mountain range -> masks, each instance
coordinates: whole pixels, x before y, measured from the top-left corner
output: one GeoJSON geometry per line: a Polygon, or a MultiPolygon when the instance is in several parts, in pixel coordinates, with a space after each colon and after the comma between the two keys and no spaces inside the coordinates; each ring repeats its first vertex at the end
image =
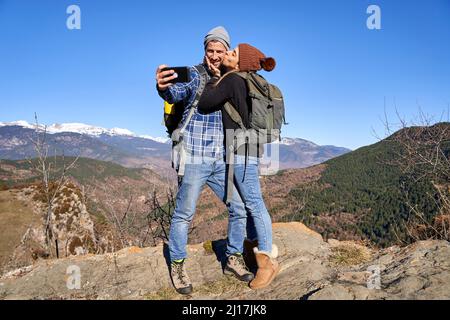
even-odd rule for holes
{"type": "MultiPolygon", "coordinates": [[[[48,126],[39,125],[39,132],[45,130],[49,147],[49,155],[80,156],[105,161],[110,161],[128,167],[144,167],[160,171],[170,168],[171,151],[170,138],[139,136],[127,129],[115,128],[110,129],[79,123],[67,123],[63,124],[55,124],[48,126]]],[[[346,148],[327,145],[321,146],[309,141],[298,138],[289,138],[285,137],[279,143],[279,165],[281,169],[294,168],[302,168],[317,164],[351,151],[346,148]]],[[[13,122],[0,122],[0,159],[17,160],[36,157],[36,153],[32,140],[36,135],[36,126],[25,121],[17,121],[13,122]]]]}

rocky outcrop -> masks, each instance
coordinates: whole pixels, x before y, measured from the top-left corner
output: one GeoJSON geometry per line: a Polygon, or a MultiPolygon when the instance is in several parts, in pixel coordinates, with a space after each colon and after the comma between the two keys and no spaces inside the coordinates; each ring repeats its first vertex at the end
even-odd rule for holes
{"type": "MultiPolygon", "coordinates": [[[[20,240],[10,245],[14,249],[1,269],[8,270],[29,265],[36,259],[53,257],[67,257],[73,255],[83,255],[89,253],[112,252],[110,241],[104,236],[97,234],[94,227],[94,222],[84,203],[80,189],[72,183],[66,183],[59,191],[52,203],[49,227],[53,242],[51,246],[46,245],[45,227],[46,207],[45,203],[46,197],[41,187],[32,185],[21,189],[12,189],[3,193],[8,193],[12,207],[26,206],[33,216],[33,221],[24,225],[21,220],[12,216],[10,220],[0,217],[1,222],[14,225],[17,230],[26,229],[20,240]]],[[[0,234],[0,243],[5,238],[0,234]]]]}
{"type": "Polygon", "coordinates": [[[273,224],[274,240],[279,249],[279,261],[282,267],[281,272],[270,286],[253,292],[246,284],[223,275],[221,265],[225,244],[223,240],[189,246],[187,265],[195,292],[190,296],[180,296],[172,289],[167,264],[167,246],[144,248],[131,247],[112,254],[75,256],[56,260],[42,260],[29,267],[16,270],[0,277],[0,298],[5,299],[450,299],[450,244],[445,241],[423,241],[404,248],[394,247],[379,251],[351,242],[342,242],[335,240],[324,241],[320,235],[297,222],[273,224]]]}
{"type": "Polygon", "coordinates": [[[375,253],[371,260],[359,266],[338,270],[335,279],[318,292],[312,295],[310,299],[408,299],[450,299],[450,243],[446,241],[419,241],[405,248],[393,247],[375,253]],[[368,285],[369,281],[379,279],[379,290],[373,281],[368,285]]]}
{"type": "Polygon", "coordinates": [[[82,196],[80,190],[70,183],[63,186],[53,202],[53,207],[51,219],[51,225],[53,237],[58,240],[60,255],[64,256],[75,255],[79,255],[97,251],[97,243],[94,228],[94,224],[89,213],[87,212],[86,207],[82,200],[82,196]]]}

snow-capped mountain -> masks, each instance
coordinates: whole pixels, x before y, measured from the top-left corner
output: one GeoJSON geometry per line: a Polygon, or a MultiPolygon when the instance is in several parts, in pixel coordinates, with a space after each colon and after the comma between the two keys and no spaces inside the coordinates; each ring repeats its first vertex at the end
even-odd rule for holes
{"type": "MultiPolygon", "coordinates": [[[[171,143],[166,143],[167,138],[154,138],[150,136],[139,136],[129,130],[120,128],[106,129],[101,127],[78,123],[66,123],[47,126],[40,125],[39,128],[47,134],[46,142],[49,147],[49,155],[78,156],[117,163],[129,167],[146,167],[159,170],[170,168],[171,143]]],[[[0,122],[0,159],[16,160],[36,157],[36,151],[32,140],[36,138],[36,126],[25,121],[16,121],[12,122],[0,122]]]]}
{"type": "MultiPolygon", "coordinates": [[[[125,166],[136,167],[145,166],[158,169],[162,172],[169,170],[171,166],[171,144],[169,138],[154,137],[147,135],[139,136],[127,129],[117,128],[110,129],[79,123],[66,123],[64,124],[55,124],[45,127],[41,125],[40,129],[45,129],[48,134],[47,142],[50,148],[49,154],[63,154],[67,156],[80,156],[100,160],[111,161],[125,166]]],[[[345,148],[330,146],[320,146],[310,141],[299,138],[284,137],[278,144],[279,148],[279,167],[283,169],[288,168],[302,168],[317,164],[351,151],[345,148]]],[[[18,160],[37,156],[31,138],[35,133],[35,126],[25,121],[17,121],[13,122],[0,122],[0,159],[18,160]]]]}
{"type": "Polygon", "coordinates": [[[0,127],[9,126],[17,126],[25,128],[34,129],[35,127],[35,125],[33,125],[27,122],[28,121],[18,120],[20,121],[8,122],[0,122],[0,127]]]}
{"type": "Polygon", "coordinates": [[[298,144],[309,147],[318,147],[320,146],[310,141],[299,138],[293,138],[283,137],[279,143],[282,145],[290,146],[291,145],[298,144]]]}
{"type": "MultiPolygon", "coordinates": [[[[46,133],[53,134],[67,132],[75,133],[98,137],[102,135],[117,136],[125,136],[136,137],[145,139],[149,139],[161,143],[165,143],[169,141],[169,138],[158,137],[154,137],[147,135],[143,135],[139,136],[127,129],[120,128],[116,128],[108,129],[102,127],[94,126],[82,123],[63,123],[61,124],[57,123],[49,126],[39,125],[39,129],[46,129],[46,133]]],[[[37,125],[28,123],[27,121],[19,120],[20,121],[8,122],[0,122],[0,127],[11,126],[17,126],[30,129],[35,129],[37,125]]]]}
{"type": "Polygon", "coordinates": [[[166,144],[172,141],[170,140],[172,139],[165,137],[167,138],[161,137],[154,137],[147,135],[142,135],[139,137],[146,139],[153,140],[157,142],[166,144]]]}

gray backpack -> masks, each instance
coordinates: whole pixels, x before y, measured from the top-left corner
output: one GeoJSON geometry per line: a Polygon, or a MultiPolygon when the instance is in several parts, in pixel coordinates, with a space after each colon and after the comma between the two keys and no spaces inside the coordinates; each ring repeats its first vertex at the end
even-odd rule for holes
{"type": "MultiPolygon", "coordinates": [[[[249,116],[250,124],[250,128],[255,130],[260,140],[265,143],[269,143],[280,140],[281,125],[285,124],[285,110],[283,97],[281,92],[278,87],[270,83],[257,73],[253,72],[236,72],[237,75],[243,78],[246,82],[251,103],[251,111],[249,116]]],[[[237,111],[229,101],[224,106],[224,108],[233,120],[240,125],[241,130],[246,130],[243,124],[242,119],[237,111]]]]}

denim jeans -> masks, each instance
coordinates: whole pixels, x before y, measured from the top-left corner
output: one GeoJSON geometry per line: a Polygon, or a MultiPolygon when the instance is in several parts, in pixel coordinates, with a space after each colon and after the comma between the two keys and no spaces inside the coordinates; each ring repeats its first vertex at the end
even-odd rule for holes
{"type": "MultiPolygon", "coordinates": [[[[218,159],[202,157],[203,158],[188,158],[186,162],[184,175],[179,184],[179,189],[176,198],[176,203],[174,212],[172,218],[169,237],[169,245],[170,261],[187,258],[186,246],[188,241],[188,235],[189,227],[194,215],[198,198],[204,185],[207,184],[220,199],[224,202],[226,194],[226,165],[224,159],[218,159]]],[[[250,216],[248,216],[243,203],[235,187],[232,200],[227,206],[229,212],[228,233],[226,255],[243,252],[243,242],[245,237],[256,238],[256,232],[250,216]]]]}
{"type": "Polygon", "coordinates": [[[264,202],[261,191],[259,177],[258,158],[254,157],[248,157],[246,165],[244,156],[236,155],[234,172],[235,184],[239,192],[247,210],[252,218],[256,231],[258,243],[258,249],[262,251],[272,252],[272,224],[270,216],[264,202]]]}

